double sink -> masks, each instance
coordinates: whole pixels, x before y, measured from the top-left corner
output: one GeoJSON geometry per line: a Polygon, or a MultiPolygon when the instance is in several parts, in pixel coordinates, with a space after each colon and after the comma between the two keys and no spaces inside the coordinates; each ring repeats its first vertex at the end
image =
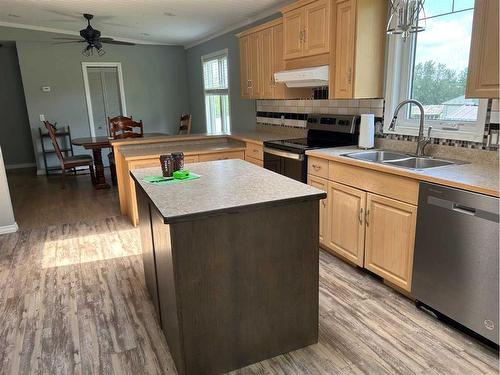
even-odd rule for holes
{"type": "Polygon", "coordinates": [[[374,150],[372,151],[362,151],[350,153],[342,155],[351,158],[364,161],[388,165],[403,168],[416,170],[432,168],[460,164],[464,162],[460,162],[429,157],[418,157],[403,153],[381,150],[374,150]]]}

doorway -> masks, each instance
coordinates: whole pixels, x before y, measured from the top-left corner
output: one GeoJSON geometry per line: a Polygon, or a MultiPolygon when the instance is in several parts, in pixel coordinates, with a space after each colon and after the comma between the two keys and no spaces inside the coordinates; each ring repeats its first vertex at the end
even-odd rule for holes
{"type": "Polygon", "coordinates": [[[109,136],[108,122],[106,118],[110,118],[121,115],[127,116],[125,97],[123,87],[123,79],[121,67],[121,63],[89,63],[83,62],[82,66],[88,114],[90,133],[92,137],[109,136]]]}

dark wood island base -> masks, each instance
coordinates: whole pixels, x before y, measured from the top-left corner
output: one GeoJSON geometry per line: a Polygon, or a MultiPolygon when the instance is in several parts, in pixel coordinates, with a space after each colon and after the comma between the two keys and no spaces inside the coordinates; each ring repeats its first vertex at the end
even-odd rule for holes
{"type": "Polygon", "coordinates": [[[223,214],[203,219],[166,225],[158,212],[141,189],[137,187],[146,279],[148,287],[179,374],[217,374],[229,371],[318,342],[318,201],[311,201],[230,214],[223,214]]]}

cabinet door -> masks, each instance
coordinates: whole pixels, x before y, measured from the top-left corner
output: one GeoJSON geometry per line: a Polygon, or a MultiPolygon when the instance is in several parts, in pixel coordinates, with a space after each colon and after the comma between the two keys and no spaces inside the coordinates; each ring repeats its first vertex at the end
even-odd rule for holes
{"type": "MultiPolygon", "coordinates": [[[[319,214],[320,212],[319,223],[319,240],[320,244],[326,245],[327,216],[328,198],[320,200],[320,207],[319,214]]],[[[310,175],[308,175],[308,184],[318,189],[328,192],[328,183],[325,179],[310,175]]]]}
{"type": "Polygon", "coordinates": [[[269,28],[260,32],[261,34],[261,49],[260,49],[262,65],[261,66],[260,76],[261,88],[261,98],[268,99],[272,99],[274,95],[273,58],[273,28],[269,28]]]}
{"type": "Polygon", "coordinates": [[[303,48],[303,43],[302,43],[304,27],[304,8],[298,8],[298,9],[288,12],[283,15],[284,46],[284,60],[290,59],[297,58],[302,56],[303,48]]]}
{"type": "Polygon", "coordinates": [[[334,78],[334,98],[353,98],[353,78],[355,43],[355,12],[353,0],[335,2],[335,55],[334,78]]]}
{"type": "Polygon", "coordinates": [[[249,35],[249,54],[250,58],[249,60],[250,64],[249,68],[250,90],[250,98],[260,98],[261,94],[260,80],[261,58],[260,48],[261,44],[261,33],[256,33],[249,35]]]}
{"type": "Polygon", "coordinates": [[[468,73],[468,78],[466,92],[466,97],[477,98],[500,98],[499,61],[499,0],[476,0],[475,4],[468,73]]]}
{"type": "Polygon", "coordinates": [[[364,220],[364,212],[366,204],[366,192],[333,182],[328,182],[328,188],[327,247],[343,257],[360,266],[363,266],[365,229],[364,220]]]}
{"type": "Polygon", "coordinates": [[[250,66],[249,62],[250,58],[249,51],[249,36],[245,36],[240,39],[240,74],[241,96],[243,98],[250,98],[251,94],[250,88],[251,84],[250,79],[250,74],[249,70],[250,66]]]}
{"type": "Polygon", "coordinates": [[[303,41],[304,45],[303,50],[303,56],[308,56],[325,53],[328,53],[330,49],[329,45],[330,41],[330,0],[319,0],[307,5],[304,9],[304,30],[303,41]]]}
{"type": "Polygon", "coordinates": [[[408,291],[411,291],[411,277],[412,271],[417,207],[415,206],[384,197],[369,193],[368,196],[366,218],[365,268],[377,274],[386,280],[408,291]]]}
{"type": "MultiPolygon", "coordinates": [[[[273,30],[273,73],[285,70],[285,63],[283,53],[283,25],[281,24],[274,27],[273,30]]],[[[286,88],[283,83],[276,83],[273,76],[274,90],[274,99],[285,99],[286,88]]]]}

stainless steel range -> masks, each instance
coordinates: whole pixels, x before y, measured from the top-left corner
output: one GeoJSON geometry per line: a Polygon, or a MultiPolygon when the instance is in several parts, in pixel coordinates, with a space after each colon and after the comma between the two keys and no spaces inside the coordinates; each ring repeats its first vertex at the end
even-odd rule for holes
{"type": "Polygon", "coordinates": [[[354,145],[358,144],[359,130],[359,116],[329,115],[309,115],[307,122],[307,138],[289,139],[264,142],[264,166],[265,168],[302,182],[307,183],[307,157],[305,154],[306,150],[354,145]]]}

